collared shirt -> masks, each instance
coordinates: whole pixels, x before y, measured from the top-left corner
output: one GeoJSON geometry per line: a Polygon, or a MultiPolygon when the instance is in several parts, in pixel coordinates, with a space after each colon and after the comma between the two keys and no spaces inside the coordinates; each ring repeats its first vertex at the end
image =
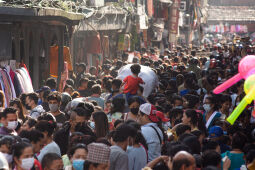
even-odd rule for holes
{"type": "Polygon", "coordinates": [[[160,156],[161,156],[161,147],[160,140],[156,132],[151,126],[155,127],[155,128],[160,136],[161,137],[161,141],[163,141],[163,134],[159,127],[158,127],[156,123],[149,123],[145,125],[144,124],[141,128],[141,131],[145,139],[148,146],[148,162],[149,162],[160,156]]]}
{"type": "Polygon", "coordinates": [[[128,154],[120,147],[115,145],[110,147],[111,148],[110,159],[110,168],[108,169],[113,170],[129,170],[128,163],[128,154]]]}

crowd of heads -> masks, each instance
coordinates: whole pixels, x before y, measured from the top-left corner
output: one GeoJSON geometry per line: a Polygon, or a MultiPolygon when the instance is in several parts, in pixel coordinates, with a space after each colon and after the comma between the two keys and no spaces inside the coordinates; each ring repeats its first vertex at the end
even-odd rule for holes
{"type": "Polygon", "coordinates": [[[212,94],[214,88],[238,72],[238,62],[242,58],[241,53],[238,49],[234,50],[226,45],[212,48],[204,48],[203,50],[178,48],[171,51],[166,50],[160,55],[156,49],[142,49],[139,57],[134,58],[130,69],[134,77],[139,77],[143,66],[150,67],[158,77],[158,86],[146,97],[142,96],[144,89],[142,85],[138,87],[136,95],[124,94],[123,89],[123,80],[117,78],[119,68],[128,64],[128,54],[124,53],[118,60],[105,60],[102,66],[90,67],[82,63],[76,65],[75,71],[70,73],[62,92],[57,91],[58,87],[56,79],[50,77],[38,91],[27,94],[23,94],[18,98],[10,101],[7,107],[3,91],[0,94],[1,120],[0,157],[6,158],[7,166],[4,161],[2,170],[7,167],[19,169],[26,169],[39,168],[47,170],[58,170],[70,167],[75,170],[86,169],[112,169],[118,164],[112,161],[112,146],[120,146],[124,151],[141,146],[145,151],[145,165],[141,168],[148,169],[161,169],[182,170],[199,168],[204,170],[215,169],[230,169],[239,168],[243,165],[247,167],[254,166],[255,154],[255,129],[254,105],[252,104],[247,107],[232,126],[225,120],[245,96],[243,89],[243,80],[221,94],[212,94]],[[234,153],[242,155],[242,160],[235,161],[230,157],[234,153]],[[155,155],[152,147],[160,152],[155,155]],[[157,56],[158,60],[153,60],[151,56],[157,56]],[[150,145],[156,140],[157,146],[150,145]],[[203,56],[198,54],[203,52],[203,56]],[[154,127],[150,127],[151,123],[154,127]]]}

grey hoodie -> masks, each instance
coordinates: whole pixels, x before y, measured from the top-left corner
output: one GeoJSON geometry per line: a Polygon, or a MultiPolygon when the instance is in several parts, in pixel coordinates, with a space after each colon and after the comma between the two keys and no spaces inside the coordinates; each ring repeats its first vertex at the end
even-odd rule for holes
{"type": "Polygon", "coordinates": [[[30,116],[35,119],[37,119],[41,114],[41,113],[45,112],[45,111],[41,105],[36,106],[35,108],[30,111],[30,116]]]}

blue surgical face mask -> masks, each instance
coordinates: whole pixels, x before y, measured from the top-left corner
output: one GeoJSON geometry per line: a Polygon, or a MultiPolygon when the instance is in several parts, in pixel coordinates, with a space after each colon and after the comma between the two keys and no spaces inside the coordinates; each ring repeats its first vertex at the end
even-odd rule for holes
{"type": "Polygon", "coordinates": [[[183,109],[183,106],[177,106],[174,108],[179,109],[183,109]]]}
{"type": "Polygon", "coordinates": [[[85,160],[81,159],[77,159],[73,160],[73,163],[72,164],[74,169],[77,170],[83,170],[84,166],[84,164],[85,160]]]}
{"type": "Polygon", "coordinates": [[[90,127],[93,129],[95,129],[95,122],[90,122],[90,127]]]}

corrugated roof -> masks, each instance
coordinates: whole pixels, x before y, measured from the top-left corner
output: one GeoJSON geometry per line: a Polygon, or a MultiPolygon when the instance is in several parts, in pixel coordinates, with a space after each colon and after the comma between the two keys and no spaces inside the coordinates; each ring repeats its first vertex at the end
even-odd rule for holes
{"type": "Polygon", "coordinates": [[[208,11],[208,21],[255,21],[255,7],[245,6],[209,6],[208,11]]]}

